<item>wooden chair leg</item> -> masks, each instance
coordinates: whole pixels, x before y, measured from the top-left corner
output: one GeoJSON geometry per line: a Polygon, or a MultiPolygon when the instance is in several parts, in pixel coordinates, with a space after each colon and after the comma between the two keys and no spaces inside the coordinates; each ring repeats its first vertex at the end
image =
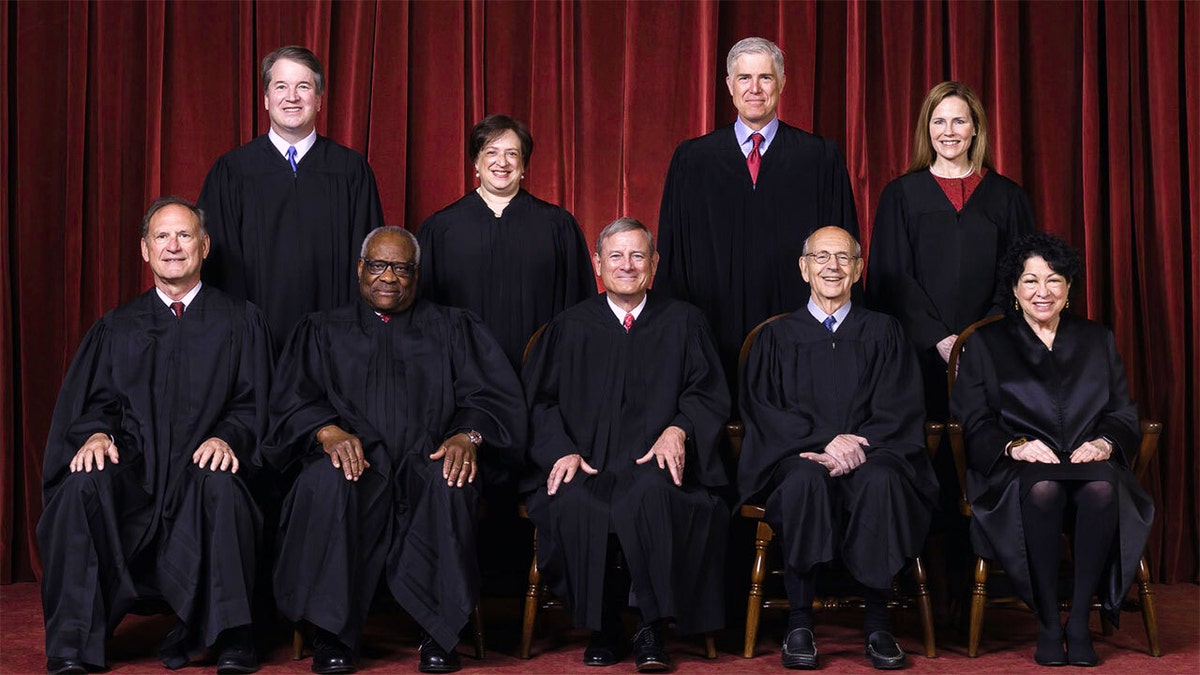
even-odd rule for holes
{"type": "Polygon", "coordinates": [[[983,558],[977,556],[973,589],[972,594],[969,625],[968,648],[968,656],[973,658],[977,656],[981,637],[983,616],[987,597],[987,590],[988,562],[983,558]]]}
{"type": "Polygon", "coordinates": [[[300,629],[298,627],[293,630],[292,653],[292,660],[299,660],[303,657],[304,637],[300,629]]]}
{"type": "Polygon", "coordinates": [[[532,638],[538,610],[541,602],[540,593],[540,573],[538,569],[536,548],[537,542],[536,529],[534,535],[534,553],[529,572],[527,593],[525,601],[520,647],[520,659],[530,659],[532,638]]]}
{"type": "Polygon", "coordinates": [[[473,631],[474,633],[473,638],[476,659],[483,660],[486,656],[483,621],[479,604],[477,604],[472,614],[473,631]]]}
{"type": "Polygon", "coordinates": [[[769,525],[760,521],[757,526],[755,546],[755,557],[752,569],[751,580],[747,604],[747,613],[744,648],[743,654],[744,658],[752,658],[754,654],[758,629],[762,607],[763,585],[766,574],[766,558],[768,546],[774,534],[769,525]]]}
{"type": "Polygon", "coordinates": [[[714,635],[710,632],[705,634],[705,659],[717,659],[717,651],[715,645],[714,635]]]}
{"type": "Polygon", "coordinates": [[[927,584],[927,579],[924,564],[920,556],[917,556],[914,561],[912,571],[915,583],[919,614],[921,619],[924,642],[924,651],[927,658],[937,657],[932,607],[932,604],[927,584]]]}
{"type": "Polygon", "coordinates": [[[1161,657],[1162,653],[1159,641],[1159,635],[1157,618],[1153,594],[1150,588],[1148,566],[1144,555],[1139,561],[1138,568],[1136,573],[1139,599],[1141,604],[1142,616],[1149,644],[1149,655],[1156,657],[1161,657]]]}

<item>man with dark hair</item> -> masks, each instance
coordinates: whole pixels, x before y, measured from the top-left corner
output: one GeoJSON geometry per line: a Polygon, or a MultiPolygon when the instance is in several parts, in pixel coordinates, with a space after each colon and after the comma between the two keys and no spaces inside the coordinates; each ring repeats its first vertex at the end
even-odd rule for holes
{"type": "Polygon", "coordinates": [[[313,311],[331,309],[355,299],[353,259],[366,232],[384,223],[374,176],[363,155],[316,133],[316,115],[321,109],[326,79],[321,61],[306,48],[288,45],[264,57],[261,70],[264,106],[270,116],[270,131],[219,158],[207,174],[198,202],[209,216],[213,255],[205,266],[205,280],[237,297],[248,299],[262,307],[279,347],[302,316],[313,311]]]}
{"type": "Polygon", "coordinates": [[[479,576],[476,537],[477,478],[482,478],[477,453],[521,455],[528,424],[520,384],[500,347],[471,313],[416,300],[420,252],[415,236],[399,227],[385,227],[367,234],[357,266],[361,299],[352,304],[306,317],[297,327],[281,357],[271,404],[271,428],[264,451],[269,462],[282,471],[295,464],[300,472],[284,503],[274,584],[279,610],[292,622],[307,622],[316,629],[312,670],[317,673],[353,673],[365,617],[381,578],[398,603],[423,627],[419,671],[452,672],[461,667],[455,650],[460,632],[479,599],[479,576]]]}
{"type": "Polygon", "coordinates": [[[250,631],[250,608],[260,516],[244,480],[263,434],[272,358],[269,330],[259,310],[200,281],[202,263],[210,248],[202,211],[177,197],[154,201],[142,223],[141,251],[153,274],[155,288],[103,316],[88,332],[62,385],[47,444],[43,478],[45,510],[36,530],[44,569],[42,592],[46,631],[47,670],[52,674],[79,673],[106,667],[105,640],[139,599],[161,598],[180,619],[159,652],[165,665],[175,670],[211,646],[217,650],[217,673],[248,673],[259,669],[250,631]]]}
{"type": "Polygon", "coordinates": [[[851,289],[862,273],[861,251],[855,239],[842,228],[824,227],[806,239],[798,264],[811,292],[807,306],[762,328],[749,352],[742,375],[740,402],[746,433],[737,471],[740,499],[765,504],[765,519],[778,536],[785,565],[784,582],[790,606],[788,630],[781,653],[784,667],[810,669],[818,667],[818,655],[813,634],[813,603],[818,566],[837,558],[866,589],[864,629],[867,660],[877,669],[904,668],[906,656],[892,636],[887,607],[894,575],[922,550],[938,488],[923,442],[924,411],[917,362],[896,319],[851,303],[851,289]]]}
{"type": "Polygon", "coordinates": [[[532,414],[531,457],[540,469],[529,485],[528,514],[538,529],[538,565],[544,577],[571,609],[576,625],[594,630],[584,657],[585,665],[602,666],[617,664],[627,646],[619,616],[630,588],[641,619],[632,644],[637,671],[668,670],[671,664],[660,635],[660,624],[671,617],[683,633],[709,632],[723,627],[723,572],[729,510],[715,492],[728,482],[716,447],[723,423],[729,416],[729,394],[707,323],[695,307],[647,292],[658,262],[650,231],[636,219],[620,218],[601,231],[592,263],[607,292],[582,302],[551,321],[533,349],[522,373],[532,414]],[[624,553],[628,583],[606,566],[610,541],[624,553]]]}
{"type": "Polygon", "coordinates": [[[663,264],[655,289],[698,306],[712,325],[729,382],[735,382],[738,355],[743,338],[762,320],[805,303],[808,288],[794,281],[794,265],[806,237],[820,226],[837,225],[858,236],[857,216],[845,162],[835,142],[782,123],[775,114],[786,81],[782,53],[776,45],[762,38],[747,38],[735,44],[728,54],[726,84],[739,115],[733,124],[678,145],[665,180],[658,231],[663,264]]]}

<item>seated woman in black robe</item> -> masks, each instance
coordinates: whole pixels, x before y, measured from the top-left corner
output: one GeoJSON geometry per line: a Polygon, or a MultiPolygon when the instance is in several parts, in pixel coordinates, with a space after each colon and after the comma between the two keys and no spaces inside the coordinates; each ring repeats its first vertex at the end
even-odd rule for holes
{"type": "Polygon", "coordinates": [[[1006,319],[980,328],[966,343],[949,407],[964,426],[968,461],[967,492],[973,508],[972,541],[978,554],[999,561],[1039,620],[1035,661],[1042,665],[1097,665],[1088,627],[1092,595],[1098,595],[1105,611],[1116,625],[1121,601],[1132,580],[1154,516],[1152,500],[1137,483],[1129,465],[1138,443],[1137,410],[1128,393],[1126,379],[1112,333],[1103,326],[1062,311],[1069,306],[1069,292],[1081,266],[1078,254],[1063,241],[1049,234],[1033,234],[1019,239],[1000,262],[1000,281],[1013,292],[1012,311],[1006,319]],[[1071,609],[1065,627],[1059,622],[1058,599],[1059,540],[1069,511],[1074,510],[1074,585],[1071,609]]]}

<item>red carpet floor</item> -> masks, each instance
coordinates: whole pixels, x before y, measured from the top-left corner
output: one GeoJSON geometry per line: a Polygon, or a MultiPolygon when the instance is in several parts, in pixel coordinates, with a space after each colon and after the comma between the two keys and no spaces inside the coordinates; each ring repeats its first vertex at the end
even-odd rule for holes
{"type": "MultiPolygon", "coordinates": [[[[1089,673],[1153,674],[1164,673],[1200,673],[1200,587],[1190,583],[1155,587],[1164,657],[1150,658],[1140,616],[1125,612],[1120,629],[1107,639],[1099,634],[1098,620],[1093,616],[1094,637],[1102,665],[1089,673]]],[[[1001,673],[1046,672],[1032,663],[1035,624],[1029,612],[997,609],[987,614],[980,657],[966,658],[964,637],[945,627],[938,634],[938,658],[928,659],[913,653],[920,649],[920,631],[914,616],[902,612],[895,617],[898,638],[910,654],[910,671],[926,673],[1001,673]]],[[[583,667],[580,661],[588,635],[563,626],[563,613],[550,613],[539,628],[532,660],[524,661],[515,657],[519,635],[519,599],[486,600],[484,610],[489,653],[483,662],[465,656],[463,673],[584,673],[591,675],[635,672],[631,660],[607,669],[583,667]]],[[[25,583],[0,586],[0,674],[44,673],[43,624],[37,584],[25,583]]],[[[700,639],[670,639],[669,645],[678,673],[782,673],[778,653],[782,617],[768,615],[763,624],[757,656],[748,660],[740,657],[741,633],[732,629],[718,636],[719,657],[714,661],[705,660],[700,639]]],[[[403,616],[385,614],[372,617],[359,670],[368,673],[416,673],[417,655],[416,627],[403,616]]],[[[155,647],[172,623],[168,617],[131,617],[121,625],[109,646],[110,672],[124,675],[168,673],[155,656],[155,647]]],[[[817,635],[823,672],[874,673],[863,657],[857,612],[819,613],[817,635]]],[[[271,647],[261,673],[309,673],[310,660],[290,661],[290,632],[281,625],[265,638],[271,647]]],[[[214,672],[211,664],[200,663],[178,671],[184,674],[214,672]]]]}

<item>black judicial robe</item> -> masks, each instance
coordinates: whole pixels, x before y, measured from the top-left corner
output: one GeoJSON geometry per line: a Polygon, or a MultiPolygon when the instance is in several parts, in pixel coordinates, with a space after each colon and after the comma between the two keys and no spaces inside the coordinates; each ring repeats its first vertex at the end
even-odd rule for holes
{"type": "Polygon", "coordinates": [[[292,621],[306,620],[334,633],[348,646],[357,647],[370,601],[382,575],[399,604],[444,648],[452,649],[479,597],[478,560],[475,546],[477,483],[451,489],[442,478],[442,462],[428,459],[444,439],[466,429],[478,430],[486,440],[478,455],[483,462],[491,455],[518,455],[526,440],[527,413],[519,381],[495,341],[470,312],[420,301],[385,323],[363,301],[306,317],[293,333],[280,359],[277,385],[271,399],[271,428],[264,451],[268,460],[279,469],[297,461],[303,468],[283,505],[275,579],[277,607],[292,621]],[[331,423],[360,438],[370,467],[355,484],[345,479],[341,469],[334,469],[314,434],[331,423]]]}
{"type": "Polygon", "coordinates": [[[563,310],[597,293],[586,241],[576,220],[567,210],[520,190],[498,219],[475,190],[425,220],[416,232],[422,249],[420,284],[421,296],[436,303],[470,310],[479,316],[500,344],[514,369],[519,369],[527,341],[534,331],[563,310]]]}
{"type": "Polygon", "coordinates": [[[728,484],[717,449],[722,427],[730,412],[729,394],[706,321],[695,307],[651,293],[641,315],[627,334],[602,293],[571,308],[552,321],[535,346],[522,373],[531,410],[531,456],[538,470],[527,484],[533,491],[527,502],[529,516],[538,528],[538,565],[545,579],[572,609],[575,625],[600,630],[606,543],[611,526],[620,541],[640,611],[646,622],[672,616],[683,634],[715,630],[723,627],[723,567],[729,508],[713,491],[728,484]],[[676,487],[655,459],[640,466],[634,462],[648,452],[662,432],[673,424],[687,432],[684,487],[676,487]],[[546,495],[546,478],[557,459],[577,452],[601,473],[590,477],[581,471],[553,497],[546,495]]]}
{"type": "Polygon", "coordinates": [[[1029,201],[1021,187],[992,170],[987,173],[958,213],[930,171],[919,171],[899,177],[888,184],[881,195],[873,228],[866,280],[870,308],[896,316],[918,352],[926,386],[928,414],[940,419],[946,412],[946,366],[936,349],[936,343],[990,314],[1001,313],[1011,296],[1008,289],[996,281],[996,263],[1015,239],[1036,229],[1029,201]]]}
{"type": "Polygon", "coordinates": [[[1139,445],[1137,409],[1129,396],[1124,369],[1111,332],[1104,326],[1063,312],[1052,350],[1046,348],[1022,317],[1012,316],[981,328],[966,342],[951,402],[951,411],[964,426],[968,465],[967,490],[973,509],[971,540],[978,554],[1000,562],[1022,599],[1034,608],[1019,501],[1038,480],[1103,480],[1115,484],[1119,510],[1117,539],[1097,593],[1108,618],[1118,625],[1120,604],[1132,580],[1147,540],[1154,513],[1153,503],[1129,467],[1139,445]],[[1041,440],[1058,453],[1062,464],[1024,463],[1004,456],[1005,445],[1018,437],[1041,440]],[[1103,436],[1111,440],[1115,449],[1109,461],[1071,464],[1067,457],[1084,442],[1103,436]]]}
{"type": "Polygon", "coordinates": [[[796,271],[804,241],[814,230],[831,225],[843,227],[857,239],[859,230],[851,186],[843,158],[835,142],[781,123],[770,147],[762,157],[757,185],[753,185],[732,124],[701,137],[685,141],[676,149],[665,182],[658,227],[660,259],[655,289],[698,306],[712,326],[728,381],[735,382],[738,353],[746,334],[765,318],[805,305],[810,291],[796,271]]]}
{"type": "Polygon", "coordinates": [[[262,307],[279,348],[299,320],[309,312],[332,309],[358,298],[356,264],[363,238],[371,230],[385,224],[374,175],[364,156],[321,135],[299,163],[295,172],[265,134],[220,157],[207,174],[197,205],[205,211],[212,247],[203,269],[204,279],[236,297],[247,299],[262,307]]]}
{"type": "Polygon", "coordinates": [[[255,552],[260,516],[243,479],[257,464],[258,439],[264,434],[272,358],[269,330],[259,310],[206,284],[179,320],[152,290],[101,317],[86,335],[64,381],[52,419],[44,461],[43,490],[45,509],[37,530],[44,568],[43,586],[48,656],[79,658],[94,666],[104,665],[104,640],[141,594],[161,595],[190,630],[181,650],[190,658],[214,643],[220,630],[249,623],[255,552]],[[120,461],[91,472],[70,473],[69,462],[94,432],[113,435],[120,461]],[[198,469],[191,457],[204,440],[214,436],[226,441],[239,458],[238,474],[198,469]]]}
{"type": "MultiPolygon", "coordinates": [[[[838,331],[832,334],[804,308],[765,326],[756,339],[744,366],[740,404],[746,433],[738,468],[738,484],[741,501],[766,501],[768,523],[784,525],[780,518],[787,515],[789,525],[780,532],[789,566],[801,572],[838,555],[855,577],[874,588],[887,588],[906,560],[916,556],[923,546],[938,485],[924,446],[923,429],[924,415],[915,360],[897,320],[854,304],[838,331]],[[814,509],[798,514],[798,505],[781,505],[788,513],[780,515],[771,495],[790,463],[811,461],[796,456],[803,452],[821,452],[834,437],[847,432],[867,438],[866,461],[888,463],[901,476],[902,488],[894,492],[844,498],[843,511],[814,509]],[[867,522],[854,511],[862,499],[887,500],[891,523],[867,522]]],[[[828,479],[837,485],[853,487],[860,469],[849,476],[828,479]]]]}

